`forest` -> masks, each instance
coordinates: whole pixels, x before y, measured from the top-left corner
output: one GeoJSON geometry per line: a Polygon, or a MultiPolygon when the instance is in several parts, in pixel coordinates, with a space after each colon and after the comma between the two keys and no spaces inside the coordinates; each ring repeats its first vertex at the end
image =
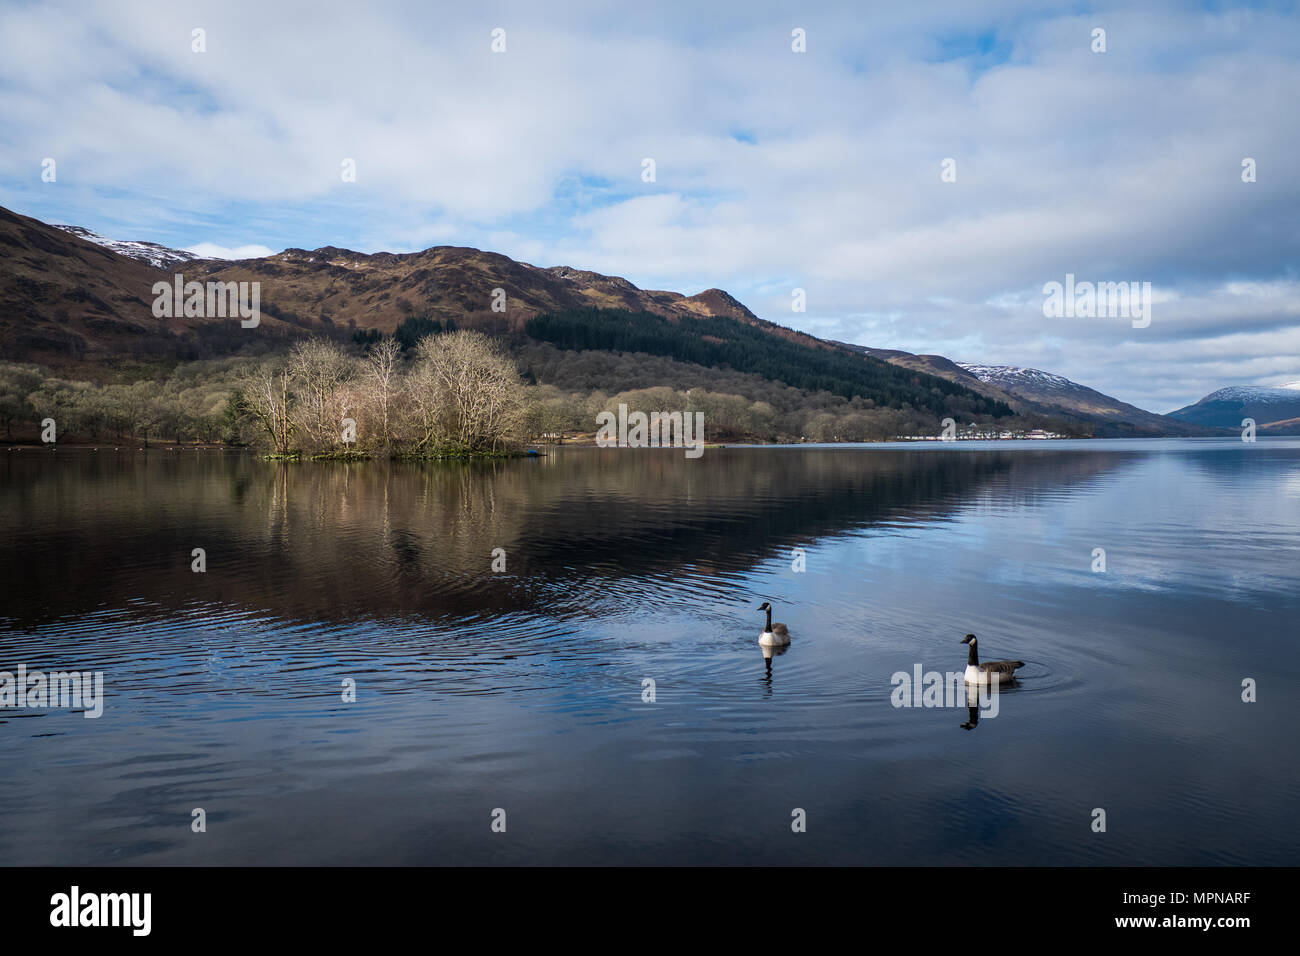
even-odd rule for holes
{"type": "Polygon", "coordinates": [[[597,413],[618,408],[704,412],[707,441],[805,442],[872,441],[939,432],[941,418],[951,414],[963,423],[1014,423],[1015,427],[1059,426],[1059,422],[1012,414],[1009,408],[953,383],[767,334],[730,319],[690,319],[689,335],[656,316],[587,310],[534,317],[520,332],[494,326],[490,316],[467,315],[460,327],[426,316],[410,316],[389,336],[376,330],[332,331],[224,357],[172,362],[123,362],[117,366],[52,369],[29,363],[0,362],[0,433],[8,443],[39,441],[42,421],[54,419],[58,441],[90,444],[215,443],[253,447],[277,456],[443,456],[511,453],[524,445],[591,436],[597,413]]]}
{"type": "Polygon", "coordinates": [[[871,398],[875,404],[895,409],[913,408],[941,416],[958,412],[1002,417],[1014,414],[1007,404],[990,399],[956,383],[930,376],[923,376],[879,360],[836,349],[812,345],[730,317],[714,315],[671,320],[651,313],[589,308],[541,314],[527,321],[524,329],[530,337],[572,350],[608,350],[665,356],[696,365],[753,373],[806,391],[823,391],[846,399],[871,398]]]}

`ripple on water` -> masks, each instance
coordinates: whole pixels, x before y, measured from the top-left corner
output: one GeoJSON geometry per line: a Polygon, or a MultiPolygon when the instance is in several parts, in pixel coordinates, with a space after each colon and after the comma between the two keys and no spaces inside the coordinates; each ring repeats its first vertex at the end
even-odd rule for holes
{"type": "MultiPolygon", "coordinates": [[[[1247,666],[1276,682],[1291,680],[1297,570],[1283,559],[1300,544],[1296,515],[1275,505],[1295,483],[1297,451],[1244,457],[1238,447],[1195,456],[1039,450],[710,452],[702,468],[664,457],[555,455],[545,463],[487,469],[282,469],[231,456],[160,477],[146,460],[45,479],[8,462],[1,569],[22,596],[0,618],[0,664],[104,670],[111,712],[102,722],[56,713],[5,712],[0,728],[15,764],[44,770],[0,781],[5,836],[25,830],[20,859],[121,861],[195,852],[157,825],[179,806],[220,805],[235,863],[258,858],[238,833],[318,828],[355,811],[347,794],[364,792],[387,810],[369,823],[386,846],[419,844],[459,798],[507,792],[530,804],[643,807],[646,812],[601,831],[650,849],[703,808],[725,818],[700,841],[711,852],[765,852],[751,837],[766,822],[752,795],[811,794],[828,833],[897,862],[950,862],[995,849],[1002,861],[1125,862],[1117,840],[1078,846],[1072,814],[1085,780],[1143,823],[1142,859],[1156,863],[1282,860],[1294,852],[1294,734],[1272,702],[1241,709],[1230,675],[1247,666]],[[979,633],[985,657],[1026,661],[997,718],[964,730],[965,714],[892,707],[895,670],[961,670],[963,633],[979,633]],[[793,631],[793,645],[766,665],[756,641],[767,599],[793,631]],[[209,542],[208,574],[187,572],[193,539],[209,542]],[[490,573],[488,552],[499,543],[509,552],[509,572],[490,573]],[[1110,550],[1107,575],[1087,571],[1092,547],[1110,550]],[[81,825],[42,829],[51,805],[81,825]],[[357,680],[357,702],[341,701],[343,679],[357,680]],[[805,549],[806,571],[791,569],[793,548],[805,549]],[[30,572],[31,566],[59,569],[54,583],[30,572]],[[642,702],[645,680],[655,681],[655,705],[642,702]]],[[[361,858],[373,849],[342,834],[336,842],[361,858]]],[[[293,845],[324,856],[310,833],[293,845]]]]}

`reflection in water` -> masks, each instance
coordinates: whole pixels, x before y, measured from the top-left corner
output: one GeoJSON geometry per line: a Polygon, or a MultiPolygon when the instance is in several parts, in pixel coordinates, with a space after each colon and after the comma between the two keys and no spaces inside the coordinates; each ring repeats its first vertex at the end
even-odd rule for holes
{"type": "Polygon", "coordinates": [[[1012,677],[993,684],[981,684],[965,683],[965,691],[968,720],[960,725],[962,729],[973,730],[979,723],[981,711],[987,711],[990,719],[1001,716],[1002,694],[1020,686],[1019,682],[1012,677]]]}
{"type": "Polygon", "coordinates": [[[968,720],[959,726],[966,730],[973,730],[979,723],[980,695],[978,686],[968,683],[965,685],[968,713],[968,720]]]}
{"type": "Polygon", "coordinates": [[[765,662],[765,666],[766,674],[765,678],[766,682],[770,684],[772,679],[772,658],[784,655],[790,648],[789,644],[774,645],[768,644],[760,644],[760,649],[765,662]]]}
{"type": "Polygon", "coordinates": [[[448,621],[510,612],[575,614],[588,591],[630,588],[658,601],[674,594],[666,581],[680,574],[717,581],[800,544],[876,525],[900,530],[918,522],[942,520],[965,502],[1010,493],[1020,505],[1125,464],[1124,456],[1073,455],[1045,461],[1003,452],[950,457],[905,452],[710,450],[708,464],[657,454],[621,456],[617,450],[577,449],[532,460],[468,464],[264,463],[251,456],[217,451],[123,455],[81,452],[53,477],[31,451],[4,458],[4,530],[58,556],[56,573],[7,551],[3,569],[27,597],[10,611],[23,625],[120,604],[125,590],[138,607],[179,607],[217,589],[201,587],[175,553],[205,546],[220,599],[288,618],[316,622],[411,614],[448,621]],[[508,572],[493,575],[489,555],[494,546],[506,549],[508,572]],[[49,520],[71,507],[85,520],[49,520]]]}
{"type": "Polygon", "coordinates": [[[1278,694],[1245,706],[1236,688],[1242,674],[1282,686],[1300,679],[1293,648],[1300,595],[1299,442],[1057,442],[978,447],[711,449],[698,461],[656,450],[564,449],[537,459],[464,465],[269,463],[233,451],[3,453],[0,457],[0,665],[105,671],[106,704],[98,721],[54,712],[0,710],[8,773],[0,790],[0,856],[11,863],[946,863],[997,858],[1004,863],[1297,863],[1298,746],[1278,694]],[[951,712],[890,707],[890,675],[925,661],[952,661],[954,636],[974,630],[1026,659],[1009,720],[969,711],[969,735],[951,735],[951,712]],[[755,684],[753,607],[767,600],[797,627],[798,653],[763,647],[765,677],[755,684]],[[1125,808],[1124,837],[1081,841],[1075,809],[1103,798],[1125,808]],[[511,809],[511,840],[484,840],[477,822],[494,806],[511,809]],[[201,805],[221,824],[206,841],[188,840],[189,809],[201,805]],[[791,806],[815,807],[823,825],[786,840],[791,806]],[[195,547],[206,549],[207,572],[189,569],[195,547]],[[1105,574],[1090,570],[1096,547],[1108,552],[1105,574]],[[806,571],[792,570],[792,549],[804,549],[806,571]],[[343,681],[355,681],[355,703],[340,698],[343,681]]]}

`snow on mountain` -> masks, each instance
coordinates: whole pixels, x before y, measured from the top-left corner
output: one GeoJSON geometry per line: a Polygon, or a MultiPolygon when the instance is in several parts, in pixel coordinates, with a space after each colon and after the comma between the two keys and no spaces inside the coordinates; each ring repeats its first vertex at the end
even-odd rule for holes
{"type": "Polygon", "coordinates": [[[121,255],[141,261],[159,268],[167,268],[175,265],[198,260],[200,257],[188,252],[169,248],[152,242],[115,240],[104,237],[82,227],[63,224],[52,224],[56,228],[63,230],[82,239],[102,246],[121,255]]]}
{"type": "Polygon", "coordinates": [[[1083,418],[1112,429],[1111,435],[1178,434],[1181,426],[1164,417],[1126,403],[1062,376],[1027,367],[956,363],[964,371],[976,377],[982,382],[1034,404],[1036,411],[1052,414],[1064,414],[1083,418]]]}
{"type": "Polygon", "coordinates": [[[1193,404],[1172,412],[1169,416],[1185,421],[1219,427],[1237,428],[1245,418],[1254,419],[1260,426],[1300,418],[1300,380],[1274,386],[1229,386],[1216,390],[1193,404]]]}
{"type": "Polygon", "coordinates": [[[985,365],[958,362],[957,365],[974,375],[982,381],[999,387],[1011,389],[1014,385],[1038,390],[1072,390],[1080,387],[1069,379],[1039,370],[1025,367],[985,365]]]}
{"type": "Polygon", "coordinates": [[[1300,391],[1300,380],[1275,386],[1230,386],[1219,389],[1200,400],[1202,403],[1218,401],[1247,402],[1268,404],[1282,402],[1295,402],[1300,391]]]}

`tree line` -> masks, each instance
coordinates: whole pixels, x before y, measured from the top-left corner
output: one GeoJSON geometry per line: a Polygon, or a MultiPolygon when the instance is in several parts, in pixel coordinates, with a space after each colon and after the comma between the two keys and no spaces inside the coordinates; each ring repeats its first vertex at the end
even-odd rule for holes
{"type": "Polygon", "coordinates": [[[528,392],[513,363],[481,332],[458,331],[423,338],[407,353],[395,337],[382,338],[359,352],[328,338],[306,339],[270,359],[228,360],[180,365],[165,379],[101,384],[66,378],[33,365],[0,363],[0,424],[8,440],[32,435],[38,422],[53,418],[59,438],[89,441],[201,441],[258,446],[277,456],[327,455],[474,456],[514,452],[527,437],[528,392]]]}
{"type": "Polygon", "coordinates": [[[385,454],[406,457],[482,456],[514,452],[525,438],[525,386],[512,361],[487,337],[473,330],[423,336],[406,357],[399,339],[390,336],[368,345],[360,357],[329,339],[312,339],[295,344],[283,360],[253,366],[238,381],[234,397],[235,411],[254,422],[256,437],[276,455],[385,454]]]}
{"type": "MultiPolygon", "coordinates": [[[[7,440],[38,441],[40,421],[55,419],[59,440],[100,443],[201,442],[256,447],[274,455],[467,456],[510,453],[524,444],[594,434],[596,415],[625,403],[631,411],[703,411],[707,441],[878,441],[905,435],[938,434],[941,415],[906,403],[900,407],[857,394],[847,398],[826,389],[798,388],[755,371],[708,367],[657,354],[564,348],[517,333],[488,337],[468,315],[459,330],[427,317],[410,317],[398,326],[399,336],[368,330],[349,343],[327,334],[255,353],[178,363],[169,369],[125,363],[112,370],[85,366],[82,374],[99,374],[97,383],[29,364],[0,362],[0,434],[7,440]]],[[[969,396],[956,395],[945,405],[961,424],[994,422],[995,416],[975,411],[969,396]]],[[[1072,430],[1058,421],[999,417],[1010,426],[1072,430]]]]}
{"type": "Polygon", "coordinates": [[[957,412],[1001,417],[1014,414],[1009,406],[945,379],[922,375],[877,359],[836,349],[816,347],[726,316],[690,317],[673,321],[652,313],[588,308],[545,313],[529,319],[524,328],[528,336],[568,350],[611,350],[666,356],[690,364],[755,373],[801,390],[826,392],[845,399],[870,398],[875,404],[899,410],[911,408],[939,416],[957,412]]]}

